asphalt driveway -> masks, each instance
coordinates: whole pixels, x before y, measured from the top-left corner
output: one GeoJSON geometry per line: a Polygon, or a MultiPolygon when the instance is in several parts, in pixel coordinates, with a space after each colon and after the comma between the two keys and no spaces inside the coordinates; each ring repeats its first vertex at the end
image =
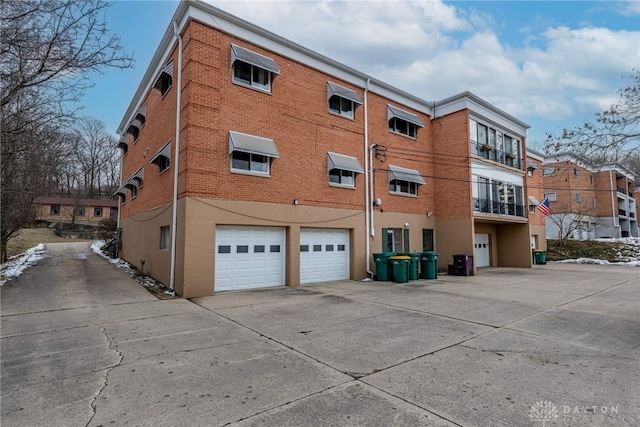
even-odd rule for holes
{"type": "Polygon", "coordinates": [[[2,426],[105,426],[110,425],[159,426],[449,426],[515,426],[586,425],[635,426],[640,424],[640,269],[634,267],[554,264],[527,269],[487,268],[472,277],[439,276],[437,280],[420,280],[401,285],[388,282],[337,282],[307,286],[221,294],[207,298],[159,300],[103,258],[91,253],[87,243],[46,244],[50,256],[1,288],[1,418],[2,426]]]}

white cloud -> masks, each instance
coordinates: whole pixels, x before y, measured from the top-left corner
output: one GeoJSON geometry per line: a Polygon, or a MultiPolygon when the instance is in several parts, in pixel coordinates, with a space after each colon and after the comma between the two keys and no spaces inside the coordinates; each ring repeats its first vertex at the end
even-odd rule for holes
{"type": "MultiPolygon", "coordinates": [[[[606,109],[622,83],[620,77],[630,74],[640,61],[640,31],[627,31],[593,27],[588,24],[550,27],[541,33],[524,21],[516,32],[525,39],[519,43],[488,14],[479,12],[463,3],[446,4],[434,1],[307,1],[211,2],[215,5],[255,24],[426,100],[438,100],[466,90],[473,92],[518,118],[576,121],[590,120],[595,112],[606,109]],[[528,44],[535,39],[535,47],[528,44]]],[[[636,14],[639,2],[621,2],[617,6],[636,14]]],[[[542,136],[547,129],[531,129],[542,136]]]]}

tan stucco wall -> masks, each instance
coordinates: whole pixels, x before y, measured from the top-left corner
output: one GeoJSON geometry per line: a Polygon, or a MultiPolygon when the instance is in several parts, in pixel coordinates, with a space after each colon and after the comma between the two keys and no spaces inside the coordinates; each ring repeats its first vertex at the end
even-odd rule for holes
{"type": "Polygon", "coordinates": [[[547,251],[546,228],[544,225],[538,225],[530,224],[531,236],[536,237],[536,249],[543,250],[547,251]]]}
{"type": "MultiPolygon", "coordinates": [[[[188,197],[179,201],[177,247],[185,249],[177,251],[175,289],[179,295],[188,298],[213,294],[215,273],[215,245],[216,225],[284,227],[286,235],[286,253],[285,282],[287,286],[300,286],[299,244],[301,228],[349,229],[350,235],[350,279],[359,280],[367,277],[366,238],[370,239],[370,254],[380,251],[382,243],[381,232],[383,228],[404,228],[407,223],[410,235],[410,248],[412,252],[422,252],[422,229],[436,229],[435,219],[426,215],[412,215],[396,213],[376,212],[374,216],[374,236],[367,237],[364,211],[343,209],[323,208],[308,206],[235,201],[188,197]]],[[[121,222],[123,233],[123,246],[121,257],[139,269],[141,259],[145,260],[144,272],[168,286],[170,282],[170,250],[160,250],[160,227],[170,225],[172,212],[171,204],[166,204],[154,210],[128,218],[121,222]]],[[[375,263],[370,255],[369,270],[375,273],[375,263]]],[[[435,238],[436,250],[439,250],[436,233],[435,238]]]]}
{"type": "Polygon", "coordinates": [[[460,254],[465,254],[474,255],[474,237],[473,218],[452,219],[435,219],[437,231],[436,236],[436,250],[438,253],[438,269],[446,272],[448,264],[453,264],[453,255],[460,254]]]}
{"type": "Polygon", "coordinates": [[[528,223],[514,223],[512,224],[502,224],[496,228],[497,233],[496,238],[497,244],[498,266],[507,267],[523,267],[530,268],[532,265],[532,259],[530,245],[530,229],[528,223]]]}
{"type": "MultiPolygon", "coordinates": [[[[137,215],[121,220],[120,225],[122,229],[122,249],[120,253],[120,257],[138,269],[142,269],[141,260],[145,259],[144,272],[169,287],[170,281],[170,249],[160,250],[160,228],[164,226],[171,226],[172,218],[172,204],[169,203],[137,215]]],[[[177,208],[179,212],[184,210],[184,204],[180,200],[177,208]]],[[[182,248],[179,243],[176,248],[182,248]]],[[[178,237],[183,234],[179,232],[178,237]]]]}

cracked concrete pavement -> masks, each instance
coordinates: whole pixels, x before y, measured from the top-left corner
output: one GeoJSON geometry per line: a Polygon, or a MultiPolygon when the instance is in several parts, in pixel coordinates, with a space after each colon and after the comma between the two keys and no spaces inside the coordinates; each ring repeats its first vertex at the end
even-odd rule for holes
{"type": "Polygon", "coordinates": [[[639,425],[640,416],[640,269],[632,267],[554,264],[527,269],[487,268],[472,277],[439,276],[437,280],[420,280],[401,285],[387,282],[336,282],[306,286],[221,294],[206,298],[159,300],[100,256],[91,253],[87,243],[59,243],[45,245],[49,256],[1,289],[1,421],[3,426],[102,426],[111,425],[160,426],[450,426],[639,425]]]}

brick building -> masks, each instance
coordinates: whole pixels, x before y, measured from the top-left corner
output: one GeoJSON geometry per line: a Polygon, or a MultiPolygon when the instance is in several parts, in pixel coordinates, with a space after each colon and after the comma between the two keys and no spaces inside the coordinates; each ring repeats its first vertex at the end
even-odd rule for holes
{"type": "Polygon", "coordinates": [[[528,215],[531,232],[531,249],[547,250],[546,233],[546,217],[537,209],[539,204],[544,200],[543,174],[543,167],[544,155],[533,150],[527,149],[526,169],[527,171],[527,191],[528,215]]]}
{"type": "Polygon", "coordinates": [[[144,270],[188,298],[221,291],[371,277],[375,271],[372,253],[439,251],[438,269],[446,270],[454,254],[474,254],[476,266],[531,266],[529,221],[527,217],[525,143],[527,125],[468,92],[435,103],[425,101],[293,43],[200,1],[181,2],[119,127],[122,156],[122,185],[119,189],[122,257],[137,266],[144,260],[144,270]]]}
{"type": "Polygon", "coordinates": [[[550,202],[551,214],[547,221],[547,238],[552,239],[563,237],[579,239],[633,237],[639,237],[636,210],[634,175],[619,164],[611,163],[595,166],[574,154],[564,152],[545,157],[543,165],[543,184],[546,196],[550,202]]]}
{"type": "Polygon", "coordinates": [[[33,204],[36,210],[36,220],[47,221],[53,223],[72,223],[88,225],[99,225],[102,220],[112,218],[117,218],[118,210],[118,201],[109,199],[94,199],[63,197],[38,197],[34,199],[33,204]]]}

